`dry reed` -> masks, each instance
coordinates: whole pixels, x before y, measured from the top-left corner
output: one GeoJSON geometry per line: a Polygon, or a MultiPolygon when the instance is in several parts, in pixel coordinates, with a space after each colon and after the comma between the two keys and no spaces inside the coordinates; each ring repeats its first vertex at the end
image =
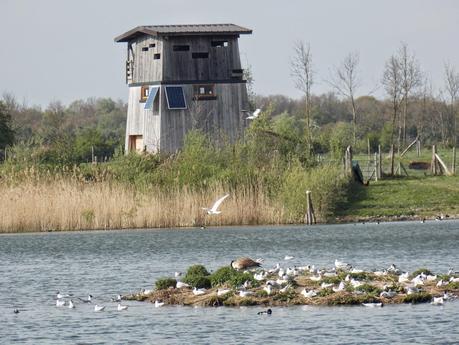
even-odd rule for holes
{"type": "Polygon", "coordinates": [[[206,192],[195,192],[185,188],[167,192],[154,188],[148,192],[139,192],[129,186],[108,181],[94,182],[86,182],[77,176],[72,179],[60,176],[38,178],[32,174],[26,178],[22,178],[20,183],[10,183],[6,180],[0,181],[0,232],[19,232],[100,229],[179,227],[210,225],[275,224],[290,222],[282,206],[267,197],[262,188],[253,188],[243,187],[230,193],[230,197],[221,205],[222,214],[215,216],[208,216],[201,208],[211,205],[216,199],[229,191],[224,185],[210,187],[206,192]]]}

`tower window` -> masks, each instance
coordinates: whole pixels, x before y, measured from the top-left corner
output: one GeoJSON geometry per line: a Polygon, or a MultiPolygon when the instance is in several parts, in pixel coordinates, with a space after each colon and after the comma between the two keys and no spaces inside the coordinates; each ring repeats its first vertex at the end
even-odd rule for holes
{"type": "Polygon", "coordinates": [[[211,41],[211,46],[214,47],[228,47],[229,43],[228,41],[220,40],[216,41],[211,41]]]}
{"type": "Polygon", "coordinates": [[[209,53],[207,52],[196,52],[192,53],[192,55],[193,60],[194,59],[198,59],[207,58],[209,57],[209,53]]]}
{"type": "Polygon", "coordinates": [[[148,47],[152,48],[156,47],[156,44],[154,43],[152,43],[148,45],[150,46],[148,47]]]}
{"type": "Polygon", "coordinates": [[[148,100],[149,92],[149,86],[147,85],[143,85],[145,86],[141,86],[140,102],[146,102],[147,98],[148,100]]]}
{"type": "Polygon", "coordinates": [[[188,45],[174,45],[173,47],[173,51],[188,51],[190,50],[190,46],[188,45]]]}
{"type": "Polygon", "coordinates": [[[203,84],[201,85],[194,85],[193,87],[194,95],[193,99],[196,100],[214,100],[218,97],[216,97],[215,88],[215,84],[203,84]]]}
{"type": "Polygon", "coordinates": [[[142,47],[142,51],[147,51],[150,49],[147,47],[142,47]]]}
{"type": "Polygon", "coordinates": [[[154,58],[155,60],[160,59],[160,53],[156,53],[155,55],[154,53],[154,58]]]}

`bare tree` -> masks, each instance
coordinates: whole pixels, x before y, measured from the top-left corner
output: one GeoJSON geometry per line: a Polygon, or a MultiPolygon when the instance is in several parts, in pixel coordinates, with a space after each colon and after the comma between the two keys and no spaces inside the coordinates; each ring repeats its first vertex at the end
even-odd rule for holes
{"type": "Polygon", "coordinates": [[[398,53],[399,65],[400,65],[402,81],[401,83],[403,103],[402,114],[399,119],[399,132],[398,147],[400,151],[401,143],[406,144],[406,129],[408,106],[409,98],[414,90],[422,84],[422,74],[418,63],[414,54],[409,55],[408,46],[406,43],[402,43],[398,53]]]}
{"type": "Polygon", "coordinates": [[[386,61],[382,82],[386,91],[390,98],[392,107],[392,118],[391,141],[390,140],[392,146],[394,143],[394,133],[396,121],[399,115],[399,111],[402,100],[402,76],[400,64],[398,58],[395,56],[391,56],[387,62],[386,61]]]}
{"type": "Polygon", "coordinates": [[[450,115],[452,123],[452,137],[453,145],[457,145],[457,140],[456,113],[455,104],[458,98],[459,94],[459,74],[454,67],[447,63],[445,65],[445,89],[449,97],[450,115]]]}
{"type": "Polygon", "coordinates": [[[305,44],[301,41],[297,41],[294,46],[294,55],[291,62],[291,74],[294,79],[296,88],[304,93],[305,101],[306,133],[309,153],[312,153],[311,112],[312,108],[311,99],[311,88],[313,84],[313,78],[314,72],[312,66],[312,57],[309,43],[305,44]]]}
{"type": "Polygon", "coordinates": [[[359,54],[356,52],[352,53],[349,53],[344,59],[339,67],[335,68],[334,74],[329,82],[336,91],[348,100],[353,119],[353,144],[356,144],[357,113],[355,98],[355,93],[360,84],[360,80],[357,69],[359,62],[359,54]]]}

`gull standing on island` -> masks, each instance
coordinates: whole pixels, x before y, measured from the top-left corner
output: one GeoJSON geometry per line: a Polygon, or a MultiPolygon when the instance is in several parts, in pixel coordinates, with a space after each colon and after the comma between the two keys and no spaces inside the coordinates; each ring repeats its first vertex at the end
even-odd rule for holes
{"type": "Polygon", "coordinates": [[[204,210],[210,215],[216,215],[221,213],[221,211],[218,211],[218,209],[221,204],[229,195],[230,194],[227,194],[217,200],[213,205],[211,208],[201,208],[204,210]]]}

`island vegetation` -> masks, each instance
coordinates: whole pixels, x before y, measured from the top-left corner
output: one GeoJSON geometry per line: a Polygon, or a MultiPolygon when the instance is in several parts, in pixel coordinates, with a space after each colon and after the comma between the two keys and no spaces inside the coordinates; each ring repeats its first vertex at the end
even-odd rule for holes
{"type": "Polygon", "coordinates": [[[453,272],[434,275],[429,269],[421,268],[411,273],[402,272],[394,266],[388,269],[379,271],[366,271],[349,268],[325,269],[316,269],[312,266],[281,268],[277,267],[270,270],[258,269],[254,270],[238,271],[229,266],[221,267],[211,274],[203,265],[194,265],[189,267],[182,279],[169,277],[159,278],[155,284],[155,288],[147,293],[142,291],[122,297],[126,299],[156,303],[156,301],[169,305],[204,306],[251,306],[255,305],[272,306],[313,305],[359,305],[369,303],[369,306],[380,306],[384,304],[419,303],[433,302],[435,297],[438,304],[457,298],[459,291],[459,276],[453,272]]]}

